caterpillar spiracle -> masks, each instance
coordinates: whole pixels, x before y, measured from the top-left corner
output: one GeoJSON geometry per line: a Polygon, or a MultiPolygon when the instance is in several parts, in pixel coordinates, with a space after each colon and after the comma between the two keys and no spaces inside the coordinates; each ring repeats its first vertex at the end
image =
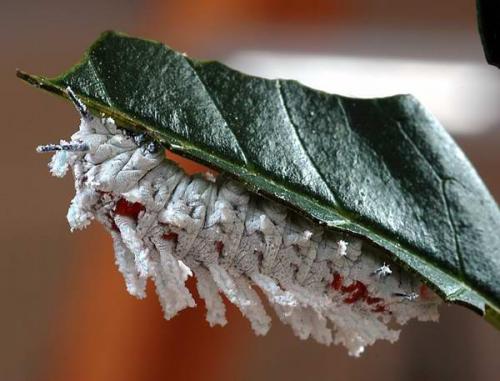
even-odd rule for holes
{"type": "Polygon", "coordinates": [[[238,307],[257,335],[266,335],[272,322],[254,287],[259,288],[280,320],[291,327],[294,333],[302,339],[312,338],[323,344],[342,343],[350,354],[357,356],[378,339],[396,341],[400,331],[391,328],[395,323],[402,325],[413,317],[423,321],[437,320],[440,299],[415,277],[387,259],[376,247],[347,233],[325,228],[272,201],[248,192],[238,183],[223,176],[188,176],[173,162],[166,158],[162,149],[142,134],[134,134],[118,128],[112,118],[94,116],[68,87],[67,92],[79,111],[81,118],[79,129],[68,142],[38,147],[39,152],[55,152],[49,165],[52,174],[62,178],[71,167],[74,176],[76,193],[66,215],[72,230],[85,228],[95,218],[111,233],[118,269],[123,275],[128,292],[138,298],[144,298],[147,279],[152,278],[166,319],[170,319],[183,309],[195,306],[195,300],[185,285],[187,277],[194,275],[199,296],[204,302],[207,312],[206,319],[211,326],[226,324],[225,307],[221,294],[238,307]]]}

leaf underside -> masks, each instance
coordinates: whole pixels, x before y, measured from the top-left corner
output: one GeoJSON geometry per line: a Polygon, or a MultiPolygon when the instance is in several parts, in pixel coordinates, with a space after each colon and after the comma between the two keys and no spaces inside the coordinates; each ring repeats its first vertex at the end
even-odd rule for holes
{"type": "Polygon", "coordinates": [[[496,326],[500,328],[500,213],[496,203],[462,152],[433,116],[412,96],[402,95],[378,99],[357,99],[323,93],[289,80],[269,80],[246,75],[215,62],[202,62],[187,57],[157,42],[134,38],[113,32],[105,32],[87,51],[81,62],[60,76],[51,79],[18,72],[18,76],[36,86],[63,96],[68,85],[94,111],[113,117],[123,127],[144,130],[170,150],[234,176],[252,191],[271,197],[328,226],[360,235],[386,249],[394,259],[419,275],[447,301],[466,305],[483,315],[496,326]]]}

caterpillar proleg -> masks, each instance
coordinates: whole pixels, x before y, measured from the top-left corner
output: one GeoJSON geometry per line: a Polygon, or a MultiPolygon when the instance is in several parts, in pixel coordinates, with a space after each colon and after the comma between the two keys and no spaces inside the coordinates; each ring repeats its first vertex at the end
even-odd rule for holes
{"type": "Polygon", "coordinates": [[[67,216],[71,230],[83,229],[95,218],[112,234],[117,267],[123,276],[129,293],[139,298],[144,298],[147,279],[153,279],[165,319],[170,319],[183,309],[195,306],[195,300],[184,283],[188,277],[195,275],[197,291],[207,310],[207,320],[210,325],[226,325],[225,308],[221,294],[238,307],[257,335],[266,335],[272,322],[266,310],[272,309],[281,321],[291,327],[294,333],[302,339],[312,338],[323,344],[342,343],[351,355],[359,356],[365,347],[380,339],[395,341],[399,334],[392,323],[403,325],[410,319],[437,320],[440,299],[415,277],[387,259],[375,246],[347,233],[325,228],[270,200],[249,192],[236,181],[222,176],[215,178],[200,175],[188,176],[173,162],[166,159],[162,150],[143,135],[136,135],[120,129],[111,118],[93,116],[72,92],[67,90],[81,115],[79,130],[72,137],[69,143],[62,141],[60,145],[42,146],[39,151],[56,151],[49,165],[52,174],[62,178],[71,167],[75,181],[76,194],[71,203],[67,216]],[[269,304],[265,307],[254,287],[259,287],[269,304]]]}

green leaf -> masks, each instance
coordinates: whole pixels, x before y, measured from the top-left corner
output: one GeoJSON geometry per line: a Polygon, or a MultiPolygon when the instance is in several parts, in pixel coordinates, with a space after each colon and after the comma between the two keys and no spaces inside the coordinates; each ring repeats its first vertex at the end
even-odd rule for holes
{"type": "Polygon", "coordinates": [[[478,27],[486,59],[489,64],[496,66],[500,69],[500,3],[496,0],[477,0],[477,13],[478,27]]]}
{"type": "Polygon", "coordinates": [[[199,62],[158,43],[107,31],[92,45],[79,64],[57,78],[49,79],[18,72],[19,76],[32,84],[63,96],[68,85],[93,110],[112,116],[123,127],[143,129],[172,151],[233,175],[251,190],[280,201],[328,226],[360,235],[386,249],[393,258],[418,274],[447,301],[468,305],[500,328],[500,215],[498,206],[462,152],[437,121],[412,96],[403,95],[380,99],[356,99],[323,93],[289,80],[268,80],[245,75],[216,62],[199,62]]]}

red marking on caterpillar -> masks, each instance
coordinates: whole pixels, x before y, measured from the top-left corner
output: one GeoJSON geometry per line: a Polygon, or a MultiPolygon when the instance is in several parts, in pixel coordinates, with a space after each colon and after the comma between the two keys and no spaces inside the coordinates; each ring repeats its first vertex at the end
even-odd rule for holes
{"type": "Polygon", "coordinates": [[[419,289],[419,294],[422,299],[427,299],[431,296],[429,294],[429,290],[428,288],[425,284],[421,284],[420,288],[419,289]]]}
{"type": "Polygon", "coordinates": [[[178,233],[174,232],[168,232],[163,235],[163,239],[171,241],[175,241],[173,242],[176,243],[178,242],[178,233]]]}
{"type": "Polygon", "coordinates": [[[361,300],[365,300],[368,296],[368,292],[367,288],[365,284],[359,281],[355,281],[354,283],[349,286],[345,287],[342,288],[342,291],[346,290],[346,292],[350,293],[350,296],[349,296],[342,301],[347,304],[352,304],[356,302],[361,300]]]}
{"type": "Polygon", "coordinates": [[[341,291],[344,293],[351,293],[357,290],[359,286],[358,287],[358,283],[359,283],[363,284],[359,281],[354,281],[354,282],[347,286],[343,286],[341,287],[341,291]]]}
{"type": "Polygon", "coordinates": [[[359,301],[364,301],[368,305],[376,305],[371,310],[372,312],[379,313],[390,313],[387,308],[387,306],[383,303],[383,299],[379,297],[374,297],[369,295],[368,290],[365,284],[360,281],[356,281],[347,286],[342,286],[342,278],[339,273],[335,273],[332,285],[333,288],[340,291],[345,294],[349,294],[350,295],[343,299],[343,302],[347,304],[353,304],[359,301]]]}
{"type": "Polygon", "coordinates": [[[332,288],[336,290],[340,290],[342,287],[342,283],[343,279],[342,277],[339,273],[335,272],[334,275],[331,285],[332,288]]]}
{"type": "Polygon", "coordinates": [[[375,297],[367,296],[366,301],[367,304],[371,305],[376,304],[383,301],[383,299],[378,297],[375,297]]]}
{"type": "Polygon", "coordinates": [[[131,203],[123,198],[120,198],[116,204],[114,212],[118,215],[129,217],[133,219],[137,222],[139,213],[145,210],[145,206],[138,202],[131,203]]]}
{"type": "Polygon", "coordinates": [[[215,241],[215,248],[218,254],[221,255],[224,248],[224,243],[221,241],[215,241]]]}
{"type": "Polygon", "coordinates": [[[371,310],[372,312],[379,313],[387,313],[391,314],[390,310],[389,312],[386,305],[382,304],[378,304],[372,309],[371,310]]]}
{"type": "Polygon", "coordinates": [[[376,304],[381,302],[384,300],[381,298],[376,298],[372,296],[368,296],[366,299],[366,304],[376,304]]]}

